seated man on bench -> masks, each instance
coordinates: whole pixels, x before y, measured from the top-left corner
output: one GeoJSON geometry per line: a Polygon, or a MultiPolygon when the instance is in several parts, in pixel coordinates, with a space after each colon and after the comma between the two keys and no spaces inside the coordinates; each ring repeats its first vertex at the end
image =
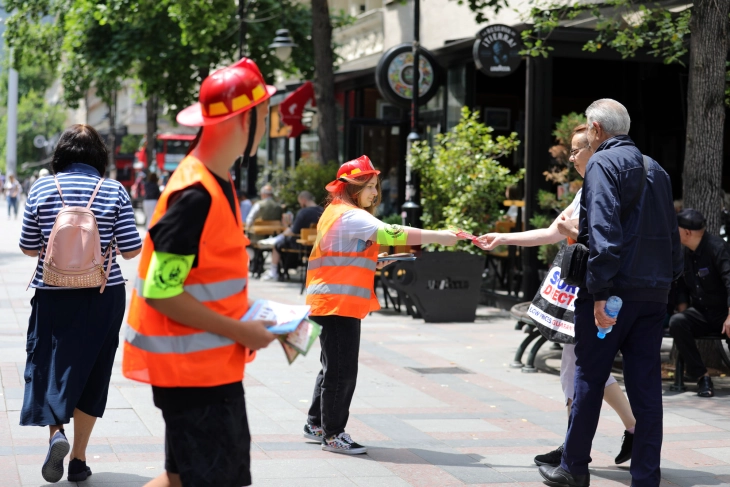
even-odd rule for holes
{"type": "Polygon", "coordinates": [[[684,279],[692,306],[688,307],[688,296],[678,296],[678,312],[670,318],[669,329],[679,353],[685,364],[687,376],[698,381],[698,397],[714,397],[713,383],[703,363],[695,341],[696,337],[722,333],[730,337],[730,254],[726,243],[720,238],[705,232],[705,218],[700,212],[693,209],[684,209],[677,214],[681,244],[685,247],[685,264],[684,279]]]}
{"type": "Polygon", "coordinates": [[[281,261],[282,263],[282,270],[287,270],[286,262],[282,262],[282,249],[287,249],[298,248],[296,241],[300,233],[302,228],[309,228],[312,224],[316,225],[324,210],[322,207],[317,204],[312,194],[306,190],[299,193],[297,200],[301,207],[290,227],[278,236],[265,239],[259,242],[260,247],[272,247],[271,262],[271,267],[269,273],[262,278],[266,279],[278,279],[278,268],[281,261]]]}

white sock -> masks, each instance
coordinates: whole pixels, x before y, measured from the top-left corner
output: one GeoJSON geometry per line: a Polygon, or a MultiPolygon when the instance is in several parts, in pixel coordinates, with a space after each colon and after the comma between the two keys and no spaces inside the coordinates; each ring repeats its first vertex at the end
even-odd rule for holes
{"type": "Polygon", "coordinates": [[[270,269],[270,276],[276,278],[274,277],[278,277],[277,267],[273,266],[270,269]]]}

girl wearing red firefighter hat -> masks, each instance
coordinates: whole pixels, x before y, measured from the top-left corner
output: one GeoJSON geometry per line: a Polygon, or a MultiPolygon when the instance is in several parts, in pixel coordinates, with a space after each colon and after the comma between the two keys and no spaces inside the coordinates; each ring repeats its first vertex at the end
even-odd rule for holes
{"type": "Polygon", "coordinates": [[[171,177],[158,201],[143,246],[137,281],[132,296],[123,352],[123,373],[127,378],[151,384],[155,405],[161,409],[165,420],[165,473],[148,483],[146,487],[179,486],[237,487],[251,485],[250,466],[250,440],[242,382],[245,364],[251,360],[253,351],[268,345],[275,337],[265,329],[273,323],[260,321],[239,321],[249,307],[247,291],[248,257],[238,203],[229,171],[234,160],[243,153],[253,153],[261,140],[270,97],[276,89],[267,85],[254,62],[245,58],[235,64],[217,71],[203,81],[198,103],[180,112],[176,120],[184,125],[201,127],[197,140],[171,177]]]}
{"type": "Polygon", "coordinates": [[[311,318],[322,326],[320,338],[322,368],[316,379],[312,402],[303,434],[306,438],[322,443],[322,450],[346,454],[361,454],[367,451],[365,447],[355,442],[345,431],[357,378],[361,320],[370,312],[380,309],[373,287],[375,271],[385,264],[377,262],[379,245],[416,245],[432,243],[451,246],[459,240],[454,233],[446,230],[434,231],[385,224],[372,215],[380,202],[379,171],[375,169],[366,155],[342,165],[338,171],[336,180],[326,186],[329,193],[328,204],[317,225],[317,238],[309,261],[306,281],[307,291],[306,303],[311,306],[311,318]]]}

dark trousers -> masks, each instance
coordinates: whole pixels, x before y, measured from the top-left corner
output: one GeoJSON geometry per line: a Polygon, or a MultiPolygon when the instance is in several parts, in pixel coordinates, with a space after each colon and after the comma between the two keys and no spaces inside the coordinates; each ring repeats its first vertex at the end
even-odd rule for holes
{"type": "Polygon", "coordinates": [[[573,474],[582,475],[587,474],[592,442],[596,431],[606,382],[618,350],[622,352],[626,388],[636,423],[631,466],[632,483],[633,487],[660,486],[660,455],[662,440],[662,417],[661,361],[660,354],[663,323],[666,312],[666,304],[650,302],[624,302],[612,331],[602,340],[597,338],[592,297],[576,300],[575,314],[576,334],[576,357],[575,390],[561,466],[573,474]]]}
{"type": "Polygon", "coordinates": [[[308,421],[311,425],[323,427],[325,438],[344,432],[349,416],[349,410],[355,390],[357,378],[361,325],[361,320],[355,318],[334,316],[309,317],[323,327],[320,335],[321,353],[320,359],[322,367],[316,379],[311,406],[308,415],[308,421]]]}
{"type": "Polygon", "coordinates": [[[674,339],[677,349],[685,364],[686,375],[696,380],[705,374],[707,370],[703,363],[695,341],[696,337],[720,333],[723,329],[723,324],[728,315],[726,307],[701,309],[690,307],[683,312],[675,314],[669,319],[669,331],[674,339]]]}

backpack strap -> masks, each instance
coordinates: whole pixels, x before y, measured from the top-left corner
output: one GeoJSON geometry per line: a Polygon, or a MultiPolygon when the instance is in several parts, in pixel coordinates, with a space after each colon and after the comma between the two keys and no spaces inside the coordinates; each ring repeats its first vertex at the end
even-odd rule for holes
{"type": "MultiPolygon", "coordinates": [[[[105,179],[106,178],[101,178],[97,185],[96,186],[86,207],[86,209],[90,209],[93,202],[97,194],[105,179]]],[[[60,188],[59,186],[59,190],[60,192],[60,188]]]]}
{"type": "Polygon", "coordinates": [[[63,199],[63,196],[60,184],[57,178],[56,174],[53,175],[54,181],[58,191],[61,198],[62,206],[65,207],[66,207],[66,205],[63,199]]]}

